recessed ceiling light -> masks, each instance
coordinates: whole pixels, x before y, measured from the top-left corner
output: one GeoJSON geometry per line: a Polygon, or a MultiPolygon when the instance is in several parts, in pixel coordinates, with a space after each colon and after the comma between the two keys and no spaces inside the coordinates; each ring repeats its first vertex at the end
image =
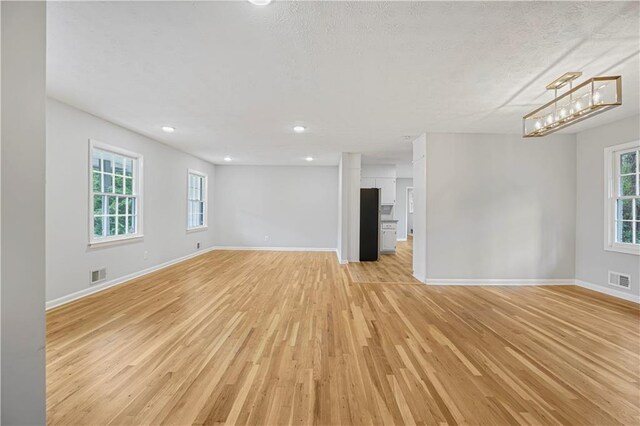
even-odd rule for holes
{"type": "Polygon", "coordinates": [[[273,1],[271,0],[247,0],[254,5],[259,6],[265,6],[271,3],[273,1]]]}
{"type": "Polygon", "coordinates": [[[305,158],[305,160],[309,162],[313,161],[313,157],[308,156],[308,157],[305,158]]]}
{"type": "Polygon", "coordinates": [[[297,133],[302,133],[307,129],[303,126],[301,125],[297,125],[293,127],[293,131],[297,133]]]}
{"type": "Polygon", "coordinates": [[[175,130],[175,128],[170,126],[162,126],[162,130],[167,133],[173,133],[175,130]]]}
{"type": "Polygon", "coordinates": [[[232,159],[230,156],[225,156],[224,159],[225,162],[229,162],[233,160],[232,159]]]}

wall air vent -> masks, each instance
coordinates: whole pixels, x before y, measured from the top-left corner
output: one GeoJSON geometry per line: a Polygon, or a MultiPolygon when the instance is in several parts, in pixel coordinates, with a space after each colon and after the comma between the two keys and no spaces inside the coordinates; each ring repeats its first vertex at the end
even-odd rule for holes
{"type": "Polygon", "coordinates": [[[90,278],[90,284],[92,285],[100,282],[106,279],[106,268],[102,268],[100,269],[91,271],[90,278]]]}
{"type": "Polygon", "coordinates": [[[630,276],[620,273],[612,271],[609,271],[609,275],[608,284],[613,286],[620,287],[626,289],[630,289],[630,276]]]}

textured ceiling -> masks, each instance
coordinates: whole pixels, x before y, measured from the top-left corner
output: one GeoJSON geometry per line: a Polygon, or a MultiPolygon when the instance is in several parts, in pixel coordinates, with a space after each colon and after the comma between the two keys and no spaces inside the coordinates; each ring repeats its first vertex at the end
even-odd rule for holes
{"type": "Polygon", "coordinates": [[[585,76],[623,74],[624,106],[565,130],[573,132],[639,113],[639,2],[287,2],[277,0],[267,7],[256,7],[246,2],[48,2],[48,91],[52,97],[216,163],[228,154],[242,164],[301,164],[307,154],[317,158],[316,164],[335,164],[339,152],[363,152],[370,162],[401,162],[410,160],[410,138],[422,132],[520,133],[522,115],[551,98],[543,86],[566,71],[583,71],[585,76]],[[293,134],[291,125],[301,123],[309,128],[306,134],[293,134]],[[178,128],[170,135],[159,129],[164,123],[178,128]]]}

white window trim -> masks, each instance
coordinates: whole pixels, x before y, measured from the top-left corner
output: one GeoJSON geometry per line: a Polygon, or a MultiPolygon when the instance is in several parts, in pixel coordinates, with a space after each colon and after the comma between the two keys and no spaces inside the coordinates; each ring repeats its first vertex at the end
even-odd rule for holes
{"type": "Polygon", "coordinates": [[[606,147],[604,151],[604,196],[605,200],[604,213],[604,250],[635,255],[640,255],[640,245],[628,243],[620,243],[615,241],[615,219],[617,178],[618,158],[620,152],[640,148],[640,140],[613,146],[606,147]]]}
{"type": "Polygon", "coordinates": [[[143,174],[143,155],[111,145],[103,143],[94,139],[89,139],[88,162],[87,166],[88,170],[88,209],[89,247],[97,247],[129,242],[143,238],[143,174]],[[137,215],[137,233],[128,235],[94,238],[93,191],[93,185],[92,154],[94,148],[115,153],[136,159],[133,171],[134,184],[133,191],[137,199],[136,203],[137,215]]]}
{"type": "Polygon", "coordinates": [[[205,231],[208,229],[208,211],[209,213],[208,204],[208,174],[192,169],[187,169],[186,202],[186,209],[185,213],[186,221],[186,229],[187,233],[205,231]],[[190,199],[189,198],[189,175],[195,175],[199,176],[203,178],[203,198],[204,206],[203,221],[203,225],[194,227],[189,227],[189,221],[188,212],[190,199]]]}

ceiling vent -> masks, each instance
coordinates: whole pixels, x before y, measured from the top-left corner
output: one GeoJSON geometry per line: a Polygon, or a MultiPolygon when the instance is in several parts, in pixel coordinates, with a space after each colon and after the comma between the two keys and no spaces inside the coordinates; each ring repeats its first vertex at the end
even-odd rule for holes
{"type": "Polygon", "coordinates": [[[106,268],[102,268],[100,269],[91,271],[90,282],[91,285],[98,283],[105,280],[106,278],[106,268]]]}
{"type": "Polygon", "coordinates": [[[630,289],[630,277],[631,276],[612,271],[609,271],[609,275],[608,284],[613,286],[620,287],[626,289],[630,289]]]}

